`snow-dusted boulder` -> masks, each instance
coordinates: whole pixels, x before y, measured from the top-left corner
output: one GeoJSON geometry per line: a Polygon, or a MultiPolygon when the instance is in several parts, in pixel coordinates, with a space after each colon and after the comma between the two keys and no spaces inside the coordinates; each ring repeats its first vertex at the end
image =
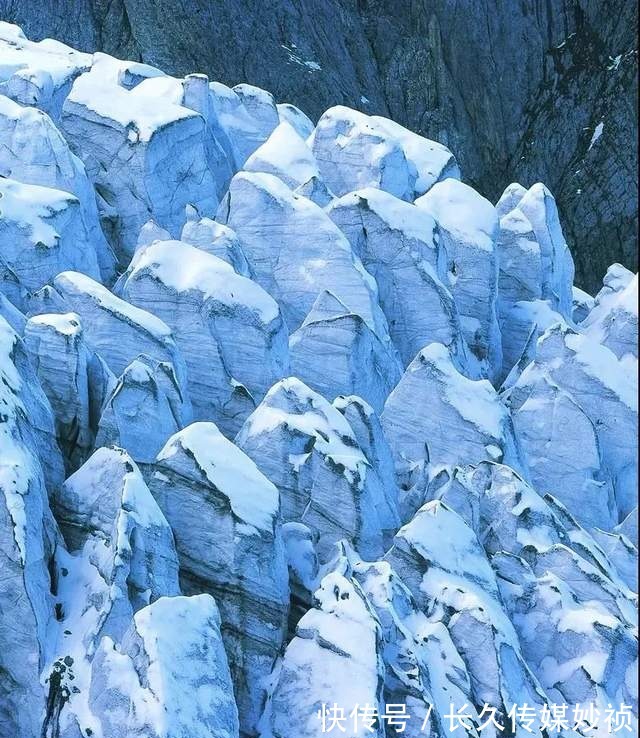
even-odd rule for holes
{"type": "Polygon", "coordinates": [[[39,42],[33,42],[27,39],[19,27],[10,23],[0,22],[0,94],[9,97],[21,105],[38,107],[47,113],[56,121],[59,117],[63,102],[75,77],[90,67],[92,60],[90,55],[82,53],[52,39],[45,39],[39,42]]]}
{"type": "MultiPolygon", "coordinates": [[[[401,529],[396,536],[394,545],[385,557],[411,592],[421,610],[431,613],[443,622],[470,675],[473,704],[493,706],[504,717],[512,706],[526,703],[540,709],[546,699],[537,680],[527,665],[521,652],[517,635],[503,607],[495,575],[475,534],[457,514],[440,501],[433,501],[421,508],[412,521],[401,529]]],[[[540,731],[534,729],[533,735],[541,737],[540,731]]]]}
{"type": "Polygon", "coordinates": [[[296,632],[273,676],[273,684],[264,720],[266,734],[284,738],[314,738],[326,731],[332,721],[326,719],[326,711],[335,706],[343,711],[344,720],[340,724],[351,738],[370,736],[381,738],[385,735],[383,721],[374,717],[383,714],[383,682],[382,639],[380,626],[361,589],[355,580],[338,571],[332,571],[325,576],[315,594],[316,606],[308,611],[299,621],[296,632]],[[368,715],[370,722],[349,717],[354,708],[366,706],[375,712],[368,715]]]}
{"type": "Polygon", "coordinates": [[[390,335],[399,352],[405,366],[429,343],[436,341],[448,346],[463,367],[469,363],[468,351],[463,338],[460,319],[451,294],[445,285],[448,281],[446,251],[439,246],[437,227],[433,218],[427,213],[381,190],[369,188],[346,194],[326,208],[329,216],[348,238],[355,253],[362,261],[364,267],[377,281],[380,305],[387,319],[390,335]]]}
{"type": "Polygon", "coordinates": [[[388,339],[385,319],[378,305],[375,283],[355,256],[346,238],[321,208],[308,200],[295,194],[274,175],[240,172],[232,180],[229,192],[218,211],[218,220],[232,227],[243,241],[246,255],[258,283],[279,301],[290,333],[300,326],[319,294],[324,290],[330,291],[354,312],[360,315],[382,340],[388,339]]]}
{"type": "Polygon", "coordinates": [[[54,412],[57,438],[70,470],[75,470],[87,459],[93,447],[97,426],[104,403],[115,386],[115,378],[101,358],[89,349],[84,339],[84,333],[79,316],[73,313],[40,315],[30,318],[25,327],[24,342],[37,376],[54,412]]]}
{"type": "Polygon", "coordinates": [[[180,579],[185,594],[210,593],[215,597],[221,610],[222,632],[234,684],[242,732],[252,736],[264,704],[266,680],[282,644],[286,630],[288,602],[287,566],[278,523],[279,492],[246,455],[223,436],[213,423],[195,423],[171,437],[158,456],[154,471],[150,477],[150,488],[173,529],[180,561],[180,579]]]}
{"type": "Polygon", "coordinates": [[[282,520],[302,522],[319,533],[318,555],[324,561],[333,544],[343,538],[349,539],[364,557],[381,556],[385,531],[383,521],[392,519],[393,513],[384,511],[390,501],[382,487],[381,479],[364,456],[346,419],[321,396],[295,378],[280,381],[270,389],[263,401],[247,420],[236,437],[236,443],[279,489],[282,520]]]}
{"type": "Polygon", "coordinates": [[[0,222],[0,289],[16,307],[26,312],[30,295],[53,279],[60,272],[66,270],[78,270],[95,279],[101,279],[97,255],[83,216],[80,201],[73,195],[61,190],[22,183],[8,178],[0,178],[1,217],[0,222]]]}
{"type": "Polygon", "coordinates": [[[143,352],[157,360],[170,363],[174,368],[180,386],[184,392],[186,371],[184,361],[178,350],[169,327],[160,319],[148,312],[132,305],[116,296],[104,287],[80,272],[63,272],[55,278],[53,286],[65,305],[80,316],[86,341],[105,361],[116,376],[120,375],[128,365],[143,352]]]}
{"type": "Polygon", "coordinates": [[[483,460],[504,461],[518,468],[522,466],[509,413],[488,380],[472,380],[459,373],[447,349],[439,344],[431,344],[419,353],[387,400],[382,417],[382,426],[393,452],[397,472],[401,481],[417,465],[424,461],[434,464],[473,464],[483,460]]]}
{"type": "Polygon", "coordinates": [[[497,317],[498,260],[496,250],[496,240],[498,236],[498,218],[494,206],[470,187],[455,179],[449,178],[435,184],[426,194],[416,200],[416,205],[431,215],[436,221],[448,262],[448,286],[454,298],[461,320],[463,332],[470,349],[484,365],[489,376],[495,377],[502,366],[502,353],[500,332],[497,317]]]}
{"type": "Polygon", "coordinates": [[[301,326],[290,336],[289,343],[291,373],[331,401],[340,394],[358,394],[368,401],[380,413],[388,395],[400,378],[402,370],[393,347],[385,346],[359,315],[352,312],[335,296],[326,291],[320,294],[301,326]]]}
{"type": "Polygon", "coordinates": [[[238,714],[233,698],[231,679],[220,633],[220,617],[214,599],[204,594],[192,597],[166,597],[139,611],[119,647],[108,638],[104,639],[93,663],[90,692],[90,709],[94,716],[94,733],[115,738],[211,738],[238,738],[238,714]]]}
{"type": "Polygon", "coordinates": [[[314,156],[304,140],[288,122],[281,122],[273,131],[265,143],[260,146],[247,160],[243,167],[244,171],[255,172],[263,172],[277,176],[286,184],[293,189],[304,184],[314,177],[320,176],[314,156]]]}
{"type": "Polygon", "coordinates": [[[113,279],[115,258],[100,228],[95,192],[87,176],[82,162],[72,154],[66,142],[49,117],[43,112],[34,108],[24,107],[5,97],[0,97],[0,175],[14,178],[25,184],[45,186],[71,193],[78,199],[87,233],[87,245],[96,251],[102,279],[109,282],[113,279]]]}
{"type": "Polygon", "coordinates": [[[310,136],[314,129],[314,124],[304,112],[294,105],[287,103],[282,103],[276,105],[280,122],[286,122],[291,125],[301,138],[306,140],[310,136]]]}
{"type": "MultiPolygon", "coordinates": [[[[39,456],[55,451],[41,443],[44,424],[48,426],[49,438],[53,438],[53,420],[45,398],[30,368],[26,353],[19,338],[0,316],[0,562],[3,571],[0,580],[0,692],[0,733],[14,738],[32,738],[39,735],[45,712],[45,691],[40,681],[40,672],[47,648],[46,637],[48,626],[53,619],[53,601],[48,566],[52,553],[54,537],[54,523],[48,506],[44,475],[39,456]]],[[[56,465],[61,468],[61,458],[56,465]]]]}
{"type": "Polygon", "coordinates": [[[216,182],[210,168],[206,147],[207,126],[203,117],[194,111],[146,91],[143,83],[129,90],[100,71],[99,66],[77,78],[64,104],[62,120],[62,130],[73,151],[82,159],[99,195],[104,218],[108,221],[107,235],[122,265],[126,266],[133,253],[140,228],[151,216],[176,238],[184,223],[185,205],[195,204],[203,214],[212,214],[217,206],[216,182]]]}
{"type": "MultiPolygon", "coordinates": [[[[579,465],[577,487],[571,494],[580,509],[570,507],[570,511],[582,520],[588,515],[597,517],[597,511],[587,512],[579,480],[582,475],[588,490],[596,459],[593,437],[594,432],[602,461],[597,481],[608,480],[615,491],[616,510],[610,512],[620,522],[636,504],[637,457],[636,438],[637,416],[637,381],[610,350],[568,327],[558,324],[546,331],[538,341],[536,356],[507,394],[507,400],[523,443],[527,448],[528,464],[541,471],[552,472],[559,485],[564,483],[552,467],[562,459],[562,467],[579,465]],[[554,435],[553,426],[559,427],[554,414],[554,385],[563,390],[573,403],[563,400],[564,410],[560,425],[564,428],[559,445],[552,449],[548,447],[548,439],[554,435]],[[543,409],[527,402],[534,391],[541,397],[548,396],[543,409]],[[586,415],[592,427],[584,420],[577,420],[581,414],[586,415]],[[545,383],[552,387],[548,391],[542,388],[545,383]]],[[[601,511],[606,496],[599,498],[596,488],[590,487],[601,511]]],[[[595,519],[600,528],[607,522],[595,519]]],[[[543,490],[549,490],[549,485],[544,483],[543,490]]],[[[554,491],[560,498],[563,491],[554,491]]]]}
{"type": "Polygon", "coordinates": [[[186,362],[188,374],[188,391],[192,401],[195,419],[216,421],[225,434],[233,435],[273,383],[288,372],[287,339],[286,330],[277,304],[259,285],[237,274],[228,263],[193,246],[177,241],[157,241],[136,254],[121,287],[122,297],[135,305],[154,313],[172,328],[179,349],[186,362]]]}
{"type": "Polygon", "coordinates": [[[124,447],[137,464],[147,465],[152,463],[170,436],[192,422],[192,409],[189,397],[183,395],[172,364],[141,355],[127,366],[106,398],[99,419],[95,443],[97,447],[114,445],[124,447]]]}
{"type": "MultiPolygon", "coordinates": [[[[251,277],[250,269],[243,250],[242,244],[236,233],[230,228],[209,218],[200,218],[193,208],[187,207],[187,219],[180,236],[181,241],[196,247],[225,261],[231,265],[239,275],[251,277]]],[[[156,240],[170,240],[169,234],[164,234],[147,242],[146,246],[156,240]]]]}
{"type": "Polygon", "coordinates": [[[342,106],[336,106],[328,110],[321,116],[309,142],[322,176],[331,190],[339,196],[364,187],[376,187],[405,200],[413,199],[416,180],[416,168],[408,162],[401,143],[398,138],[365,114],[342,106]]]}

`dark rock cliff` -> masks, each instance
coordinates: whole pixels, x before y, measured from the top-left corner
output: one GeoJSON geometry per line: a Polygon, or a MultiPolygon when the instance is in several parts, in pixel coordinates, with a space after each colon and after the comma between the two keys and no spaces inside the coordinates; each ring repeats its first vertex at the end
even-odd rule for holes
{"type": "Polygon", "coordinates": [[[595,292],[608,265],[615,260],[637,270],[637,8],[634,0],[315,0],[38,0],[0,0],[0,18],[18,23],[34,39],[52,36],[84,50],[101,50],[125,58],[137,58],[177,74],[200,70],[229,85],[246,81],[271,90],[279,100],[293,102],[314,118],[331,105],[343,103],[370,113],[385,114],[423,134],[447,144],[459,158],[465,179],[494,201],[508,182],[518,180],[527,186],[540,179],[552,189],[559,202],[565,233],[575,258],[578,284],[595,292]]]}

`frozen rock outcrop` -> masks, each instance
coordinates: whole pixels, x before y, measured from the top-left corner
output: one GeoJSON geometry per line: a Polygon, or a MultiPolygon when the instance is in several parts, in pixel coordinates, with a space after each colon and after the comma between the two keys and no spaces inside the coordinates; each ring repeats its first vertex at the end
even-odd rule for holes
{"type": "Polygon", "coordinates": [[[104,639],[93,663],[90,692],[90,707],[101,733],[116,738],[171,738],[182,736],[193,738],[238,738],[238,717],[220,631],[220,617],[214,600],[208,594],[190,597],[164,597],[139,611],[118,648],[109,637],[104,639]]]}
{"type": "Polygon", "coordinates": [[[278,301],[290,333],[300,326],[319,294],[324,290],[330,291],[354,312],[360,315],[381,340],[388,340],[386,321],[378,304],[375,282],[354,255],[348,241],[321,208],[303,197],[293,194],[281,180],[270,174],[240,172],[232,180],[229,192],[219,208],[217,219],[233,228],[245,244],[245,253],[258,283],[278,301]]]}
{"type": "Polygon", "coordinates": [[[214,420],[227,435],[232,436],[275,381],[288,372],[287,335],[278,305],[260,286],[236,273],[228,263],[195,247],[176,241],[156,241],[137,253],[125,277],[120,291],[123,297],[134,305],[154,313],[172,329],[178,347],[186,363],[188,375],[187,389],[193,404],[194,418],[200,420],[214,420]]]}
{"type": "Polygon", "coordinates": [[[333,544],[344,537],[349,538],[364,557],[381,555],[386,531],[384,521],[393,520],[393,510],[387,510],[392,503],[383,489],[380,477],[364,456],[346,419],[321,396],[293,377],[279,382],[270,389],[263,401],[247,420],[236,437],[236,442],[280,491],[282,520],[303,522],[319,534],[318,555],[325,561],[333,544]]]}
{"type": "Polygon", "coordinates": [[[401,376],[401,367],[393,347],[385,346],[367,325],[362,317],[350,311],[337,297],[326,291],[320,294],[301,326],[291,335],[289,342],[291,373],[331,401],[340,394],[358,394],[371,403],[378,412],[382,410],[385,400],[401,376]]]}
{"type": "Polygon", "coordinates": [[[171,437],[159,454],[148,484],[173,529],[180,562],[180,574],[183,591],[187,594],[206,592],[214,596],[220,608],[222,623],[221,630],[229,661],[243,734],[253,735],[264,704],[266,681],[283,641],[286,630],[288,603],[287,565],[279,525],[279,492],[246,455],[223,436],[213,423],[195,423],[171,437]]]}
{"type": "Polygon", "coordinates": [[[496,241],[498,234],[498,220],[495,208],[484,198],[467,185],[453,178],[448,178],[437,183],[424,195],[416,200],[416,205],[430,214],[438,225],[443,248],[448,261],[449,287],[459,312],[464,336],[471,350],[484,365],[488,376],[496,377],[502,365],[501,339],[497,316],[498,257],[496,251],[496,241]]]}
{"type": "Polygon", "coordinates": [[[97,255],[83,216],[79,200],[70,193],[47,187],[22,183],[10,178],[0,178],[0,199],[2,203],[0,226],[0,289],[15,306],[26,313],[31,295],[50,281],[62,270],[79,270],[90,277],[100,280],[100,273],[97,255]]]}

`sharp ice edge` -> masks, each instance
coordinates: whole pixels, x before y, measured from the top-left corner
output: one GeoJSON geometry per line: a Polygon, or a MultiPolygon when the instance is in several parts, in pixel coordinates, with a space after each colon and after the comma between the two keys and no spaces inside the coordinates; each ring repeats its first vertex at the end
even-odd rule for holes
{"type": "MultiPolygon", "coordinates": [[[[311,738],[320,732],[319,707],[405,704],[411,717],[405,736],[444,735],[449,707],[467,704],[475,736],[485,702],[504,716],[512,704],[574,703],[638,707],[635,676],[637,583],[637,277],[616,263],[595,298],[573,286],[573,263],[552,193],[543,185],[509,185],[495,206],[464,183],[452,152],[385,119],[337,106],[314,123],[300,110],[247,83],[230,88],[196,73],[180,80],[146,64],[81,53],[52,40],[32,42],[15,26],[0,22],[0,538],[4,569],[0,584],[0,734],[17,738],[235,738],[311,738]]],[[[375,736],[396,736],[393,726],[378,721],[375,736]]],[[[291,59],[317,70],[290,47],[291,59]]],[[[522,735],[542,735],[539,722],[522,735]]]]}

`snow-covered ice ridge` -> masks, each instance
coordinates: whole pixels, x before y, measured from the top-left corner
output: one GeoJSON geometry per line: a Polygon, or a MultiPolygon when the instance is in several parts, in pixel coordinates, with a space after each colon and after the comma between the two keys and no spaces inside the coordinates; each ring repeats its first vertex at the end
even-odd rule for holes
{"type": "Polygon", "coordinates": [[[513,705],[532,709],[536,719],[514,725],[516,737],[607,735],[606,719],[593,732],[572,724],[551,735],[542,723],[547,704],[637,710],[637,276],[614,264],[595,298],[573,287],[573,265],[553,196],[542,184],[509,186],[495,206],[464,183],[452,152],[387,120],[334,106],[314,125],[301,111],[248,84],[226,87],[197,74],[179,80],[145,64],[80,53],[52,40],[31,43],[16,26],[0,23],[0,734],[4,738],[316,738],[323,706],[407,709],[409,721],[340,722],[335,734],[444,738],[452,705],[468,714],[466,736],[498,735],[486,726],[486,704],[504,724],[513,705]]]}

